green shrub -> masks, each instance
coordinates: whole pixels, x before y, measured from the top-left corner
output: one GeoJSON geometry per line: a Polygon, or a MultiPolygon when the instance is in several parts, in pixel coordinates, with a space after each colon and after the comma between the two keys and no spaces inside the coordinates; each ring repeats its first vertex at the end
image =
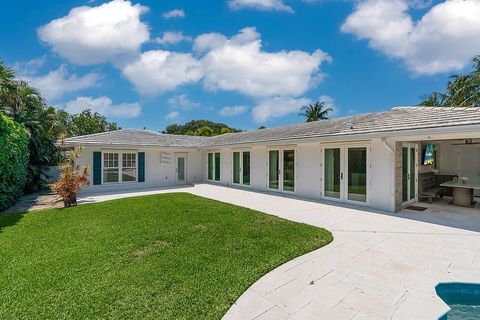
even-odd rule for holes
{"type": "Polygon", "coordinates": [[[4,210],[16,201],[21,195],[27,179],[27,169],[29,158],[28,138],[24,128],[21,124],[15,122],[9,117],[0,112],[0,211],[4,210]]]}

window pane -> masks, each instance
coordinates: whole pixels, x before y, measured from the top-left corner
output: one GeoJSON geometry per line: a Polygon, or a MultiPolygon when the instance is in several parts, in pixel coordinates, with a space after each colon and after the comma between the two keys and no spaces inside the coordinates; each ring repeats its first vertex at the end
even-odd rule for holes
{"type": "Polygon", "coordinates": [[[216,181],[220,181],[220,153],[215,153],[215,179],[216,181]]]}
{"type": "Polygon", "coordinates": [[[122,172],[122,180],[123,182],[127,182],[136,181],[136,169],[134,168],[130,168],[128,169],[123,169],[122,172]]]}
{"type": "Polygon", "coordinates": [[[209,180],[213,180],[213,155],[212,153],[208,153],[208,178],[209,180]]]}
{"type": "Polygon", "coordinates": [[[367,157],[367,152],[366,148],[348,148],[348,199],[356,201],[366,202],[366,191],[367,185],[366,183],[367,179],[366,175],[367,171],[367,165],[366,161],[367,157]]]}
{"type": "Polygon", "coordinates": [[[273,150],[269,151],[269,188],[274,189],[278,189],[279,187],[279,151],[277,150],[273,150]]]}
{"type": "Polygon", "coordinates": [[[233,155],[233,183],[239,184],[240,182],[240,153],[238,152],[234,152],[233,155]]]}
{"type": "Polygon", "coordinates": [[[340,148],[335,148],[333,149],[325,149],[324,179],[324,195],[327,197],[340,198],[340,148]]]}
{"type": "Polygon", "coordinates": [[[117,182],[119,181],[119,176],[118,169],[104,169],[104,183],[117,182]]]}
{"type": "Polygon", "coordinates": [[[246,185],[250,185],[250,152],[243,152],[243,164],[242,162],[243,168],[243,184],[246,185]]]}
{"type": "Polygon", "coordinates": [[[183,157],[178,157],[177,160],[177,169],[178,167],[177,176],[177,180],[180,181],[185,181],[185,158],[183,157]]]}
{"type": "Polygon", "coordinates": [[[295,154],[294,150],[284,150],[283,153],[283,190],[288,191],[294,191],[295,175],[295,154]]]}

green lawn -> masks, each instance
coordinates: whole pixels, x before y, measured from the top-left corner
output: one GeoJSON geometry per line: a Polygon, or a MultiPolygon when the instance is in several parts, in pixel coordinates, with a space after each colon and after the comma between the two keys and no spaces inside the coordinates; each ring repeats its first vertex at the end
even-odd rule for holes
{"type": "Polygon", "coordinates": [[[325,245],[332,240],[332,235],[326,230],[288,221],[251,210],[183,193],[177,193],[124,199],[63,209],[54,209],[25,214],[0,217],[0,319],[73,319],[113,318],[120,319],[219,319],[245,290],[265,273],[293,258],[325,245]]]}

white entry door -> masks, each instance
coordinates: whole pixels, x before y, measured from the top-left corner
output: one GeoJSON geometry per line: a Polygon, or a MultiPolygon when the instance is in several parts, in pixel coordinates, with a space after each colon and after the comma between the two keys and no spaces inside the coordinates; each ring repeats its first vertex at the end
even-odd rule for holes
{"type": "Polygon", "coordinates": [[[368,204],[369,200],[369,147],[365,145],[353,145],[349,146],[339,146],[325,147],[323,150],[323,197],[327,199],[335,200],[360,204],[368,204]]]}
{"type": "Polygon", "coordinates": [[[176,166],[176,184],[179,185],[186,184],[186,163],[187,159],[186,155],[178,155],[177,153],[175,162],[176,166]]]}

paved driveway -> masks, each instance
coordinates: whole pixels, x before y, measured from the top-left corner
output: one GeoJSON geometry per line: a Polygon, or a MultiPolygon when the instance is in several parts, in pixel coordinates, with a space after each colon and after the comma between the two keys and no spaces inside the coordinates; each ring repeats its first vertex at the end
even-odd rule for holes
{"type": "MultiPolygon", "coordinates": [[[[449,309],[436,294],[434,288],[438,282],[462,281],[480,283],[480,213],[478,209],[459,212],[442,212],[437,208],[421,213],[406,211],[396,214],[370,211],[362,208],[303,200],[277,195],[253,192],[206,184],[201,184],[194,187],[149,191],[140,194],[145,194],[182,191],[254,209],[288,219],[326,228],[334,233],[334,240],[330,245],[288,262],[264,276],[248,289],[228,311],[223,319],[321,319],[325,320],[346,319],[437,319],[449,309]]],[[[87,198],[83,201],[93,202],[138,194],[114,194],[87,198]]]]}

